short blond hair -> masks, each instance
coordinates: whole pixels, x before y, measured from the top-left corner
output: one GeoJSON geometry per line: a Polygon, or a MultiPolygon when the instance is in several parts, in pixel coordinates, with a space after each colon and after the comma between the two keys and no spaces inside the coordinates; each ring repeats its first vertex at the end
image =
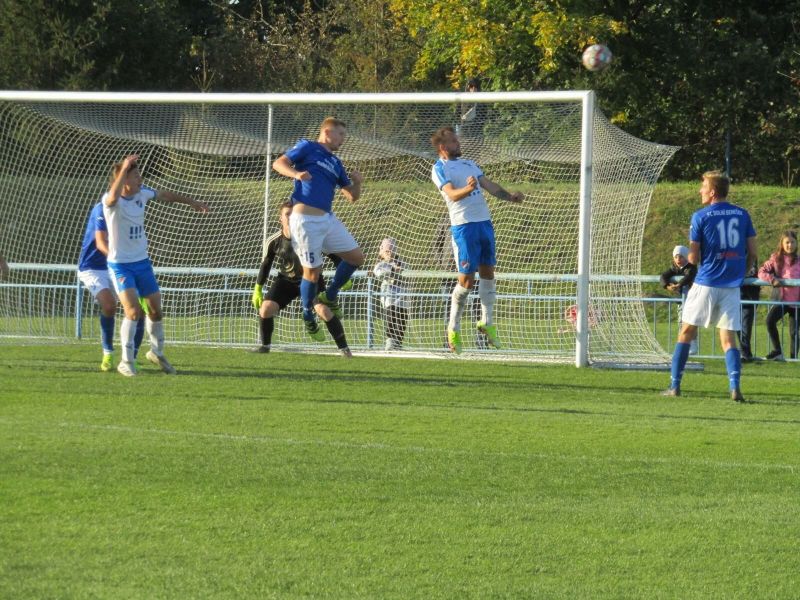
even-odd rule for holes
{"type": "Polygon", "coordinates": [[[706,171],[702,176],[703,180],[708,181],[710,188],[714,190],[715,194],[718,199],[726,199],[729,192],[730,186],[730,181],[728,177],[724,172],[718,170],[706,171]]]}
{"type": "Polygon", "coordinates": [[[346,129],[346,123],[343,121],[335,117],[329,116],[324,119],[320,127],[320,131],[330,128],[334,128],[339,127],[346,129]]]}

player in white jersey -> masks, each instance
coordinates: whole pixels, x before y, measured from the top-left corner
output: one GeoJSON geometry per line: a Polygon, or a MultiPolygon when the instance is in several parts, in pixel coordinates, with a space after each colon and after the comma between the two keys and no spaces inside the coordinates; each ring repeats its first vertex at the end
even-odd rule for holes
{"type": "Polygon", "coordinates": [[[144,217],[147,204],[151,200],[185,204],[202,213],[209,212],[205,203],[164,190],[158,191],[142,185],[143,179],[138,167],[139,156],[134,154],[127,157],[112,167],[109,190],[102,198],[103,208],[109,236],[108,251],[108,265],[114,276],[114,284],[126,315],[120,328],[120,339],[122,347],[122,360],[116,369],[122,374],[128,376],[137,375],[134,363],[134,333],[137,321],[143,317],[138,296],[144,297],[147,307],[146,328],[150,341],[151,350],[147,353],[146,358],[167,373],[174,374],[175,370],[163,355],[164,339],[160,293],[149,258],[144,227],[144,217]]]}
{"type": "Polygon", "coordinates": [[[493,311],[496,295],[496,282],[494,276],[495,258],[495,240],[490,211],[482,190],[502,200],[518,203],[525,198],[521,192],[510,193],[498,184],[488,179],[475,162],[461,158],[461,147],[459,138],[451,127],[443,127],[435,132],[430,141],[440,157],[432,167],[432,179],[443,196],[449,212],[454,253],[459,274],[458,281],[451,297],[451,307],[447,333],[449,348],[457,354],[462,351],[461,317],[471,289],[475,284],[475,271],[480,275],[479,295],[481,303],[481,320],[476,324],[479,331],[485,334],[490,344],[496,348],[500,347],[496,327],[493,323],[493,311]]]}

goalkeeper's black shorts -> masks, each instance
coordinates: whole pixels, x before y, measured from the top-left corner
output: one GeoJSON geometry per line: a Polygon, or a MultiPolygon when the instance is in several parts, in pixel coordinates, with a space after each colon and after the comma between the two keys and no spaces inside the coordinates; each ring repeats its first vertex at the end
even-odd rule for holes
{"type": "MultiPolygon", "coordinates": [[[[263,299],[272,301],[278,304],[281,310],[294,300],[300,296],[300,280],[294,281],[279,274],[273,281],[263,299]]],[[[323,276],[320,274],[318,281],[318,291],[324,291],[326,283],[323,276]]]]}

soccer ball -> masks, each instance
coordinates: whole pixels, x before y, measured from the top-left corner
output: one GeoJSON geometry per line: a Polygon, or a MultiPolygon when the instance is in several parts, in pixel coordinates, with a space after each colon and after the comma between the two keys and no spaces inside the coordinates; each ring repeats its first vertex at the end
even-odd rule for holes
{"type": "Polygon", "coordinates": [[[593,72],[599,71],[605,69],[610,63],[612,59],[612,53],[604,44],[594,44],[585,49],[582,56],[582,62],[585,68],[593,72]]]}

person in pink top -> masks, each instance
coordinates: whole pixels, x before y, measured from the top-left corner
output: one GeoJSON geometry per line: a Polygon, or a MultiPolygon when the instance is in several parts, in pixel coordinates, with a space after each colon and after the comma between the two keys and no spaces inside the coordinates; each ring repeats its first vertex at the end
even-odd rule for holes
{"type": "Polygon", "coordinates": [[[759,279],[769,282],[775,288],[780,287],[779,301],[792,304],[781,304],[772,306],[767,314],[766,323],[773,349],[767,356],[768,360],[784,360],[779,333],[777,325],[785,315],[789,315],[791,346],[790,357],[795,360],[798,350],[798,317],[800,317],[800,287],[783,287],[782,279],[800,279],[800,262],[797,255],[798,246],[797,235],[795,231],[787,231],[782,234],[778,248],[761,267],[758,272],[759,279]]]}

